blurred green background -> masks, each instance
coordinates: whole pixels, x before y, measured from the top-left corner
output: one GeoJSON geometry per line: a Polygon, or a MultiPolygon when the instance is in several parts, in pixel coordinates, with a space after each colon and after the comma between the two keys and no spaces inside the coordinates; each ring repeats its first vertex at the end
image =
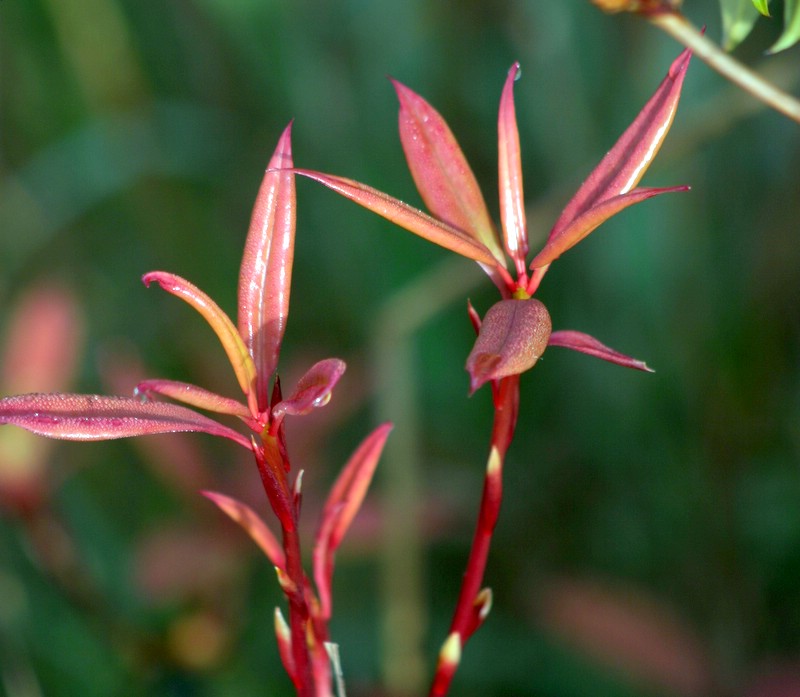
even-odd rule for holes
{"type": "MultiPolygon", "coordinates": [[[[452,694],[471,696],[800,695],[800,360],[799,127],[742,95],[699,61],[693,61],[673,129],[644,185],[692,184],[691,193],[662,197],[628,210],[555,263],[538,293],[559,328],[579,329],[653,366],[655,375],[641,374],[555,348],[523,379],[520,427],[507,463],[506,496],[486,581],[494,589],[495,609],[467,648],[452,694]]],[[[398,140],[390,74],[424,95],[448,118],[496,214],[496,109],[506,70],[517,59],[524,69],[516,90],[532,249],[540,245],[560,208],[653,92],[681,47],[642,20],[602,14],[587,2],[388,0],[1,0],[0,5],[0,335],[8,342],[20,305],[42,283],[65,302],[65,334],[38,334],[33,349],[76,345],[75,373],[34,389],[122,393],[144,376],[185,379],[235,396],[237,387],[214,336],[187,306],[138,282],[146,270],[168,269],[197,283],[233,315],[240,255],[255,192],[280,132],[292,118],[296,164],[353,177],[419,205],[398,140]]],[[[350,367],[326,411],[290,428],[293,461],[304,468],[308,535],[328,482],[367,431],[388,415],[397,425],[371,499],[338,557],[333,638],[340,643],[349,695],[419,695],[418,680],[429,675],[452,613],[479,497],[492,411],[486,389],[468,399],[464,361],[472,342],[464,298],[485,312],[496,295],[475,265],[416,239],[308,181],[301,181],[292,310],[281,363],[287,385],[315,360],[340,355],[350,367]]],[[[27,485],[41,504],[24,516],[7,496],[0,523],[0,688],[8,697],[142,695],[290,695],[272,631],[272,610],[283,602],[268,562],[196,490],[207,485],[264,507],[253,465],[226,444],[199,436],[89,445],[60,443],[42,453],[27,485]]],[[[764,19],[736,55],[757,64],[781,26],[764,19]]],[[[686,0],[685,13],[719,39],[719,9],[715,0],[686,0]]],[[[798,47],[762,64],[800,80],[798,47]]],[[[15,391],[22,363],[6,357],[3,392],[15,391]]],[[[19,438],[0,454],[37,447],[19,438]]]]}

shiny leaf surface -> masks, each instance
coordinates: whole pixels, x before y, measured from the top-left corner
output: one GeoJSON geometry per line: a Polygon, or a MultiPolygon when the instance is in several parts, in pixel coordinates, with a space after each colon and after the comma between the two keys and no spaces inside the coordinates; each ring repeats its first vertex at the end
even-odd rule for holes
{"type": "Polygon", "coordinates": [[[156,271],[145,274],[142,279],[146,286],[155,281],[166,291],[184,300],[201,314],[217,335],[221,342],[235,373],[240,386],[246,396],[252,395],[255,378],[255,366],[244,343],[232,321],[211,298],[198,288],[183,278],[167,272],[156,271]]]}
{"type": "Polygon", "coordinates": [[[173,404],[157,402],[143,402],[137,399],[129,398],[74,394],[45,394],[35,393],[9,397],[0,400],[0,424],[16,425],[36,434],[57,439],[82,441],[107,440],[146,435],[176,432],[202,432],[231,439],[250,450],[250,442],[239,433],[187,408],[173,404]]]}
{"type": "Polygon", "coordinates": [[[589,335],[580,332],[569,330],[561,330],[551,334],[548,345],[564,347],[596,357],[621,366],[648,372],[654,372],[646,363],[618,352],[608,347],[589,335]]]}
{"type": "Polygon", "coordinates": [[[405,229],[425,239],[466,257],[490,266],[495,266],[497,262],[487,247],[464,232],[432,217],[417,209],[387,194],[361,183],[345,178],[309,170],[294,170],[298,174],[310,178],[405,229]]]}
{"type": "Polygon", "coordinates": [[[591,208],[608,199],[627,193],[635,187],[652,162],[669,130],[675,114],[682,86],[691,56],[689,51],[685,49],[672,64],[667,75],[645,106],[607,154],[590,174],[564,209],[551,231],[548,239],[558,236],[579,217],[591,208]]]}
{"type": "Polygon", "coordinates": [[[331,397],[332,391],[345,371],[347,365],[340,359],[333,358],[321,361],[312,366],[299,381],[293,393],[287,398],[278,403],[272,410],[273,417],[279,418],[285,415],[302,415],[327,404],[331,397]]]}
{"type": "Polygon", "coordinates": [[[400,102],[399,127],[401,141],[408,165],[419,192],[428,208],[435,217],[454,227],[467,233],[488,248],[500,263],[504,264],[504,256],[482,194],[474,175],[458,143],[444,119],[426,100],[399,82],[393,81],[400,102]]]}
{"type": "Polygon", "coordinates": [[[296,204],[294,175],[287,170],[293,167],[291,145],[291,124],[285,130],[271,159],[259,190],[252,215],[240,271],[238,297],[238,329],[256,367],[256,391],[259,410],[264,411],[268,406],[269,380],[275,371],[288,316],[295,236],[296,204]]]}

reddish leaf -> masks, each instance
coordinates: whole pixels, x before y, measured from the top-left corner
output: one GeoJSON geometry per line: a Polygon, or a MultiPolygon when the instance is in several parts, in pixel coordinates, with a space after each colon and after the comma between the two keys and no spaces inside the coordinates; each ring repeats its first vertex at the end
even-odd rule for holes
{"type": "Polygon", "coordinates": [[[362,504],[392,425],[385,423],[375,429],[361,444],[348,461],[332,487],[322,512],[320,527],[316,536],[313,554],[314,577],[318,589],[323,616],[329,617],[331,609],[331,583],[334,555],[354,518],[362,504]]]}
{"type": "Polygon", "coordinates": [[[486,246],[501,265],[505,264],[503,253],[482,194],[472,171],[458,143],[444,119],[427,101],[407,87],[393,80],[400,103],[399,120],[400,138],[409,167],[419,192],[428,208],[435,217],[458,229],[468,233],[476,240],[486,246]]]}
{"type": "Polygon", "coordinates": [[[632,205],[661,194],[688,190],[689,186],[678,186],[663,188],[638,188],[628,193],[602,200],[575,218],[556,235],[551,235],[543,249],[535,256],[530,265],[531,269],[545,267],[596,229],[601,224],[624,209],[632,205]]]}
{"type": "Polygon", "coordinates": [[[606,346],[593,337],[580,332],[569,330],[564,330],[551,333],[547,346],[561,346],[593,356],[621,366],[648,372],[654,372],[646,363],[620,353],[606,346]]]}
{"type": "Polygon", "coordinates": [[[515,63],[509,71],[501,97],[498,122],[499,179],[500,209],[506,250],[515,263],[518,272],[524,272],[528,246],[521,163],[520,144],[513,97],[513,84],[519,75],[520,69],[519,63],[515,63]]]}
{"type": "Polygon", "coordinates": [[[519,374],[531,368],[546,349],[551,330],[551,320],[546,307],[536,299],[519,300],[510,299],[500,301],[491,307],[483,319],[478,337],[466,363],[466,368],[470,375],[470,394],[488,381],[519,374]]]}
{"type": "Polygon", "coordinates": [[[692,53],[687,49],[682,52],[670,67],[668,74],[633,122],[588,177],[568,204],[550,232],[549,240],[558,235],[577,218],[594,206],[607,199],[626,193],[634,188],[652,162],[669,130],[676,110],[683,82],[692,53]]]}
{"type": "Polygon", "coordinates": [[[407,230],[445,248],[486,265],[494,267],[499,264],[487,247],[463,231],[436,219],[413,207],[376,189],[350,179],[308,170],[295,170],[295,173],[310,178],[407,230]]]}
{"type": "MultiPolygon", "coordinates": [[[[255,367],[248,351],[240,335],[230,319],[212,299],[197,287],[177,275],[166,272],[156,271],[143,275],[142,280],[147,286],[155,280],[164,290],[184,300],[201,314],[218,336],[233,368],[243,393],[252,401],[255,378],[255,367]]],[[[251,404],[251,410],[257,411],[254,404],[251,404]]]]}
{"type": "Polygon", "coordinates": [[[217,394],[200,387],[184,382],[162,379],[150,379],[138,383],[135,390],[135,395],[143,395],[148,396],[154,393],[182,402],[191,406],[218,413],[233,415],[238,417],[250,424],[253,420],[247,407],[240,402],[217,394]]]}
{"type": "Polygon", "coordinates": [[[240,271],[238,298],[238,323],[239,331],[256,366],[256,388],[258,408],[262,412],[268,407],[269,381],[276,368],[288,314],[294,248],[296,208],[294,176],[288,169],[293,167],[291,147],[291,123],[285,130],[271,159],[259,190],[251,220],[240,271]]]}
{"type": "Polygon", "coordinates": [[[202,491],[201,493],[219,507],[225,514],[242,527],[267,556],[272,564],[282,570],[286,569],[285,557],[282,547],[272,532],[259,516],[247,505],[231,497],[212,491],[202,491]]]}
{"type": "Polygon", "coordinates": [[[251,451],[251,444],[243,435],[198,413],[179,405],[157,402],[145,402],[130,398],[72,394],[36,394],[0,398],[0,424],[16,425],[39,435],[66,440],[108,440],[129,437],[172,432],[202,432],[231,439],[251,451]]]}
{"type": "Polygon", "coordinates": [[[331,397],[333,389],[343,374],[347,365],[339,359],[334,358],[321,361],[312,366],[299,381],[292,395],[279,403],[272,409],[273,418],[280,418],[286,415],[302,415],[327,404],[331,397]]]}

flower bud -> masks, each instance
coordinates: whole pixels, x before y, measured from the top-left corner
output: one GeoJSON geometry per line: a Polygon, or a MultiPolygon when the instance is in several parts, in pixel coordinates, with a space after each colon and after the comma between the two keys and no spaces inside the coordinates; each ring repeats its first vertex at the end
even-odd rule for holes
{"type": "Polygon", "coordinates": [[[470,375],[470,393],[488,381],[522,373],[532,367],[545,350],[551,333],[551,320],[547,309],[540,301],[533,299],[506,299],[493,305],[483,319],[478,337],[466,363],[466,368],[470,375]]]}

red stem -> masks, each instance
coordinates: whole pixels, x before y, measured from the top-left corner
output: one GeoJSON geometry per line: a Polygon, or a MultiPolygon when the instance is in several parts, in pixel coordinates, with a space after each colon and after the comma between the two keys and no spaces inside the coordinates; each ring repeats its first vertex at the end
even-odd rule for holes
{"type": "Polygon", "coordinates": [[[297,526],[290,527],[283,527],[283,543],[286,560],[286,567],[287,575],[294,585],[294,589],[286,593],[289,603],[289,622],[291,631],[292,651],[295,669],[294,681],[298,697],[313,697],[315,692],[307,641],[306,633],[309,620],[309,612],[304,593],[305,577],[302,564],[297,526]]]}
{"type": "MultiPolygon", "coordinates": [[[[495,450],[494,465],[487,470],[476,528],[459,596],[450,629],[450,634],[458,633],[462,647],[480,624],[476,602],[481,588],[494,529],[498,518],[502,497],[502,469],[506,452],[513,438],[519,408],[519,375],[514,375],[500,380],[494,390],[494,419],[490,445],[490,463],[495,450]]],[[[447,694],[456,666],[440,661],[429,693],[429,697],[442,697],[447,694]]]]}
{"type": "Polygon", "coordinates": [[[307,631],[310,613],[305,595],[306,581],[302,563],[298,530],[299,507],[292,504],[293,496],[289,489],[286,473],[290,470],[290,464],[284,450],[279,447],[276,437],[268,435],[262,438],[263,449],[255,451],[256,459],[264,488],[272,508],[280,522],[283,536],[283,545],[286,562],[286,574],[290,587],[283,588],[289,603],[289,620],[294,671],[291,677],[299,697],[314,697],[315,689],[308,644],[307,631]]]}

